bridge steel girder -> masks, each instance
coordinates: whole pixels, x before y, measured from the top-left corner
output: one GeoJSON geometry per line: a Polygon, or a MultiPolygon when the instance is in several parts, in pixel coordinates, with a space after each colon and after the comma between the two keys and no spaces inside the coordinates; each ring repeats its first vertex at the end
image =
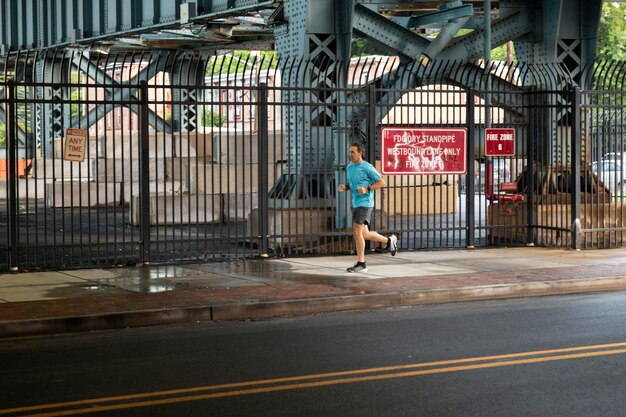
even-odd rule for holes
{"type": "Polygon", "coordinates": [[[430,13],[426,13],[418,16],[406,17],[394,17],[390,19],[396,23],[408,28],[412,28],[423,27],[465,17],[470,17],[474,15],[473,5],[463,5],[461,6],[451,8],[430,13]]]}
{"type": "MultiPolygon", "coordinates": [[[[519,39],[533,31],[532,15],[526,10],[520,10],[500,18],[492,22],[491,29],[492,36],[491,45],[492,49],[504,44],[509,41],[519,39]]],[[[471,62],[483,56],[484,50],[484,29],[477,29],[464,36],[456,38],[445,47],[437,58],[439,60],[447,60],[459,62],[471,62]]]]}
{"type": "Polygon", "coordinates": [[[423,53],[426,48],[430,45],[430,41],[416,34],[408,29],[377,13],[362,5],[357,3],[354,8],[353,26],[353,30],[356,35],[366,38],[385,50],[397,53],[400,57],[403,63],[410,62],[423,53]]]}
{"type": "MultiPolygon", "coordinates": [[[[96,106],[88,112],[86,116],[81,119],[78,127],[82,129],[87,129],[98,122],[101,119],[110,111],[117,107],[123,107],[119,102],[132,100],[138,103],[129,105],[128,108],[137,114],[140,114],[140,101],[138,98],[138,94],[140,86],[140,81],[146,81],[152,78],[160,71],[165,70],[168,62],[164,59],[159,59],[159,54],[155,53],[156,59],[150,61],[147,67],[142,69],[126,83],[121,83],[115,80],[95,64],[84,51],[83,54],[77,54],[73,56],[72,65],[96,81],[97,85],[103,85],[102,89],[108,94],[107,103],[96,106]]],[[[168,133],[172,133],[172,126],[153,111],[152,109],[148,108],[148,123],[157,131],[162,131],[168,133]]]]}
{"type": "MultiPolygon", "coordinates": [[[[181,4],[190,2],[179,0],[0,0],[0,46],[6,51],[41,49],[57,46],[68,46],[74,44],[91,44],[95,42],[142,33],[147,33],[170,28],[179,28],[181,23],[181,4]]],[[[230,16],[239,12],[265,8],[275,5],[278,0],[196,0],[197,15],[189,17],[188,22],[206,23],[223,16],[230,16]]]]}

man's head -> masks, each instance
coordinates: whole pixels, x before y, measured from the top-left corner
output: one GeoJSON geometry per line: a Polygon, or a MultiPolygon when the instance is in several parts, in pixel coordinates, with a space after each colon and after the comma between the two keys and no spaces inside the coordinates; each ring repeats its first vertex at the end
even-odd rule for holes
{"type": "Polygon", "coordinates": [[[359,163],[363,160],[365,149],[363,144],[361,143],[353,143],[349,149],[349,158],[352,163],[359,163]]]}

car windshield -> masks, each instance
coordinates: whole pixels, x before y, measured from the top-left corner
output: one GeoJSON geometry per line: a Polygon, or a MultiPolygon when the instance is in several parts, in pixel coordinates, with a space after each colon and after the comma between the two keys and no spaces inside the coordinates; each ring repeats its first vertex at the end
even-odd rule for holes
{"type": "Polygon", "coordinates": [[[592,163],[592,170],[597,173],[600,169],[604,172],[611,171],[621,171],[621,165],[615,161],[601,161],[601,163],[595,162],[592,163]]]}

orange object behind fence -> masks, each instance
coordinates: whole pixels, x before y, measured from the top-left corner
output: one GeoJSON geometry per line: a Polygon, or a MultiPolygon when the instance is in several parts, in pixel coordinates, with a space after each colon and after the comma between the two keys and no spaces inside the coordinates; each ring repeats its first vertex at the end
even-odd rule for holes
{"type": "MultiPolygon", "coordinates": [[[[17,159],[16,161],[17,171],[17,175],[20,176],[24,175],[26,169],[30,163],[30,159],[17,159]]],[[[8,160],[4,159],[0,159],[0,178],[8,178],[8,160]]]]}

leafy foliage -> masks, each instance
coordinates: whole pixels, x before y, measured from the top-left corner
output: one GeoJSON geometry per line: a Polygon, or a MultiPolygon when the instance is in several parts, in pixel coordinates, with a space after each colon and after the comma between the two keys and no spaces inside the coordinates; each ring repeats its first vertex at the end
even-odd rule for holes
{"type": "Polygon", "coordinates": [[[626,59],[626,4],[613,2],[603,3],[603,6],[598,33],[597,57],[610,60],[622,60],[626,59]]]}
{"type": "Polygon", "coordinates": [[[242,73],[256,69],[260,70],[277,68],[278,62],[276,51],[233,51],[231,54],[215,56],[209,60],[206,71],[206,76],[212,76],[224,74],[229,74],[242,73]],[[260,68],[255,66],[261,64],[260,68]],[[253,55],[255,52],[257,55],[253,55]]]}
{"type": "Polygon", "coordinates": [[[220,127],[223,125],[224,121],[224,117],[220,116],[220,114],[210,111],[205,111],[203,115],[203,125],[209,127],[220,127]]]}

